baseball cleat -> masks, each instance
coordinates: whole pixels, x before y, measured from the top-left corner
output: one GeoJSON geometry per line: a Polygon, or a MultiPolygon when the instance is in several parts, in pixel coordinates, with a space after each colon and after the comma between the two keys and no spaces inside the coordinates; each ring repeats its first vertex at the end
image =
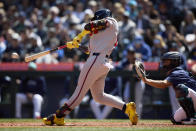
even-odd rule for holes
{"type": "Polygon", "coordinates": [[[136,111],[136,106],[134,102],[131,102],[126,104],[126,108],[125,112],[128,116],[132,124],[132,125],[136,125],[138,121],[138,115],[136,111]]]}
{"type": "Polygon", "coordinates": [[[182,124],[187,125],[196,125],[196,118],[189,118],[191,119],[184,120],[183,119],[182,124]]]}
{"type": "Polygon", "coordinates": [[[61,126],[65,125],[64,118],[65,117],[58,118],[57,119],[56,114],[52,114],[47,117],[43,118],[43,123],[46,125],[51,125],[55,124],[59,126],[61,126]]]}

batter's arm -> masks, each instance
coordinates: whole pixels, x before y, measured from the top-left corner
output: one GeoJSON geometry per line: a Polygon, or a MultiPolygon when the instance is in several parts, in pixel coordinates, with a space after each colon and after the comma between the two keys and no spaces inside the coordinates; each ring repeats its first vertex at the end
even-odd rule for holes
{"type": "Polygon", "coordinates": [[[158,88],[165,88],[172,85],[172,83],[167,80],[154,80],[145,78],[143,79],[142,79],[145,83],[151,86],[158,88]]]}
{"type": "Polygon", "coordinates": [[[98,20],[92,21],[84,26],[84,29],[91,32],[97,30],[97,31],[101,30],[105,30],[108,26],[108,21],[105,19],[100,19],[102,20],[98,20]]]}

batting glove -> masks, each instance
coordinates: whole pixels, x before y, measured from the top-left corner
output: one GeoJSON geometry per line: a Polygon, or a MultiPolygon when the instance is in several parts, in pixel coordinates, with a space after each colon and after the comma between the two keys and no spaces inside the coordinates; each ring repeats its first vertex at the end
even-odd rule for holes
{"type": "Polygon", "coordinates": [[[74,44],[75,48],[79,48],[79,44],[81,43],[82,37],[80,37],[76,36],[73,40],[73,46],[74,44]]]}
{"type": "Polygon", "coordinates": [[[66,47],[70,49],[75,48],[75,46],[72,41],[68,42],[67,43],[66,45],[68,46],[66,47]]]}

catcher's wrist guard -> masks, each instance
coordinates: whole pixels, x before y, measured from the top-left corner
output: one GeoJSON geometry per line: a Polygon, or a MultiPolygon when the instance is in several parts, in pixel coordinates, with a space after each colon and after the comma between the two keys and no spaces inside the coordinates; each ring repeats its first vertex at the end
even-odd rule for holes
{"type": "Polygon", "coordinates": [[[85,25],[84,29],[88,31],[96,33],[101,30],[103,30],[107,28],[107,20],[103,19],[101,20],[91,21],[91,22],[85,25]]]}

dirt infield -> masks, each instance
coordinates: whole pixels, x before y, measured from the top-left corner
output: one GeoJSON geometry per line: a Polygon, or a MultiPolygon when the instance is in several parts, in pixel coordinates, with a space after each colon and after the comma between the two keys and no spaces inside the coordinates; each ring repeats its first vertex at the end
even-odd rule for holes
{"type": "MultiPolygon", "coordinates": [[[[60,127],[125,127],[140,128],[144,128],[161,127],[161,128],[168,127],[177,127],[181,128],[190,127],[196,127],[195,125],[173,125],[169,122],[159,123],[161,122],[155,122],[151,123],[147,122],[141,122],[137,124],[139,125],[132,125],[128,122],[68,122],[64,125],[66,126],[57,126],[60,127]]],[[[15,127],[55,127],[53,126],[46,126],[41,122],[0,122],[0,128],[15,127]]]]}

